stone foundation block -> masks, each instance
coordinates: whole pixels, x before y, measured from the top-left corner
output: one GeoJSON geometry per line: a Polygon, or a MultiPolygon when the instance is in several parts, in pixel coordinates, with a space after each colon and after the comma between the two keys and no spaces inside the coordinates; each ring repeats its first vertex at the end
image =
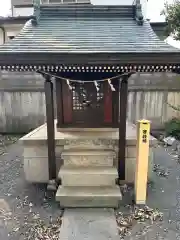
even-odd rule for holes
{"type": "MultiPolygon", "coordinates": [[[[26,181],[33,183],[48,183],[49,179],[49,175],[48,158],[46,157],[40,157],[32,158],[28,157],[30,158],[24,158],[24,172],[26,181]]],[[[56,158],[56,172],[58,177],[59,170],[62,164],[62,160],[60,158],[56,158]]]]}
{"type": "Polygon", "coordinates": [[[127,147],[126,148],[126,157],[129,158],[136,158],[136,154],[137,150],[136,152],[136,146],[129,146],[127,147]]]}
{"type": "MultiPolygon", "coordinates": [[[[134,183],[135,179],[136,163],[136,158],[126,158],[126,173],[125,171],[126,181],[128,183],[134,183]]],[[[149,154],[149,159],[148,176],[148,180],[152,180],[153,178],[153,170],[154,154],[152,150],[151,150],[149,154]]]]}
{"type": "Polygon", "coordinates": [[[24,172],[26,181],[34,183],[47,183],[49,180],[48,163],[48,159],[47,157],[41,158],[24,158],[24,172]]]}
{"type": "MultiPolygon", "coordinates": [[[[37,145],[33,146],[33,145],[28,146],[24,145],[24,149],[23,156],[26,158],[30,158],[28,157],[32,158],[47,157],[48,155],[48,150],[47,145],[39,145],[39,146],[37,145]]],[[[56,152],[56,156],[59,157],[60,157],[63,150],[63,146],[56,146],[55,150],[56,152]]]]}

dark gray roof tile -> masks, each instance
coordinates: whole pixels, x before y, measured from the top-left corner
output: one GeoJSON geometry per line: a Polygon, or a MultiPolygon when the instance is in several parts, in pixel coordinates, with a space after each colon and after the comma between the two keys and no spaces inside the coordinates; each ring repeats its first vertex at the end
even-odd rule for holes
{"type": "Polygon", "coordinates": [[[113,52],[118,53],[130,52],[134,53],[139,52],[173,52],[178,50],[165,43],[158,38],[152,29],[148,21],[144,21],[144,24],[140,27],[134,19],[134,6],[110,6],[112,7],[104,6],[81,5],[79,6],[41,7],[40,12],[40,17],[36,26],[31,21],[28,21],[20,33],[17,37],[0,48],[0,52],[39,52],[74,53],[91,53],[95,52],[98,53],[105,52],[109,53],[113,52]]]}

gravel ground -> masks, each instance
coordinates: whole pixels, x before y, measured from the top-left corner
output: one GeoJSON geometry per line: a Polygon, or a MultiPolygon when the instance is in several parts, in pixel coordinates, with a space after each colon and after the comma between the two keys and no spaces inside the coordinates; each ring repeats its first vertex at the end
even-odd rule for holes
{"type": "MultiPolygon", "coordinates": [[[[132,203],[132,188],[129,188],[124,194],[124,198],[120,208],[116,211],[117,219],[121,220],[123,212],[124,219],[126,222],[130,221],[130,225],[128,231],[123,239],[126,240],[165,240],[180,240],[180,166],[178,158],[177,153],[170,148],[165,148],[161,146],[155,149],[155,156],[154,181],[150,183],[148,187],[147,206],[153,209],[154,213],[163,214],[163,218],[162,219],[158,217],[155,221],[148,217],[144,219],[144,211],[143,214],[143,221],[136,220],[132,219],[132,212],[131,212],[133,204],[132,203]]],[[[122,228],[123,223],[122,222],[120,230],[122,234],[122,230],[127,228],[122,228]]]]}
{"type": "Polygon", "coordinates": [[[1,135],[0,140],[0,203],[0,240],[39,240],[58,239],[59,231],[60,231],[61,219],[63,212],[55,201],[54,198],[53,193],[46,192],[46,186],[42,184],[35,185],[27,183],[23,177],[22,158],[22,147],[17,143],[11,144],[18,138],[14,137],[2,137],[1,135]]]}

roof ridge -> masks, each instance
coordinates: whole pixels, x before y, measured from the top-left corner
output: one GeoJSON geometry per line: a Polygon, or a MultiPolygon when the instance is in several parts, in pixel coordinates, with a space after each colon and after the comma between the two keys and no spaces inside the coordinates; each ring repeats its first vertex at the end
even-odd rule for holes
{"type": "Polygon", "coordinates": [[[75,17],[73,16],[80,17],[112,17],[131,17],[135,19],[138,25],[143,25],[144,19],[142,12],[142,8],[140,2],[140,0],[135,0],[135,2],[131,5],[103,5],[81,4],[67,4],[69,5],[64,4],[42,5],[41,4],[40,0],[33,0],[34,10],[34,15],[35,19],[34,19],[32,24],[37,25],[41,16],[46,15],[51,16],[56,15],[60,10],[62,18],[63,17],[75,17]]]}
{"type": "Polygon", "coordinates": [[[85,4],[81,4],[61,5],[57,4],[59,5],[49,5],[51,6],[45,5],[40,5],[41,12],[43,10],[49,11],[56,10],[72,9],[70,10],[82,10],[86,9],[90,10],[91,9],[96,10],[100,10],[115,9],[119,10],[126,9],[132,9],[133,7],[133,5],[99,5],[85,4]]]}
{"type": "Polygon", "coordinates": [[[113,18],[122,17],[134,18],[134,10],[132,5],[122,5],[124,6],[117,5],[113,6],[95,5],[90,4],[82,5],[83,4],[77,5],[70,5],[50,6],[41,6],[40,9],[40,17],[43,16],[53,17],[54,16],[59,17],[57,16],[64,17],[84,17],[82,18],[94,17],[98,18],[105,17],[109,17],[113,18]]]}

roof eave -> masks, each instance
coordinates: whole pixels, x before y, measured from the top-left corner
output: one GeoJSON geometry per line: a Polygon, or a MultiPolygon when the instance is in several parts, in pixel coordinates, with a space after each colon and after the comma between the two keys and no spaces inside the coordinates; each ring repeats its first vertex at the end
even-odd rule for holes
{"type": "Polygon", "coordinates": [[[159,65],[157,66],[164,65],[179,65],[180,61],[180,55],[178,50],[173,52],[158,52],[128,53],[111,53],[107,52],[99,53],[53,53],[49,52],[39,53],[25,53],[21,52],[21,53],[12,52],[6,53],[8,52],[1,52],[0,57],[0,66],[29,66],[34,65],[32,66],[55,65],[64,65],[62,64],[69,65],[129,65],[127,66],[134,65],[132,66],[139,65],[143,66],[154,65],[159,65]]]}
{"type": "Polygon", "coordinates": [[[34,16],[32,15],[28,16],[24,16],[12,17],[6,17],[0,18],[0,24],[14,24],[23,23],[29,20],[34,18],[34,16]]]}

